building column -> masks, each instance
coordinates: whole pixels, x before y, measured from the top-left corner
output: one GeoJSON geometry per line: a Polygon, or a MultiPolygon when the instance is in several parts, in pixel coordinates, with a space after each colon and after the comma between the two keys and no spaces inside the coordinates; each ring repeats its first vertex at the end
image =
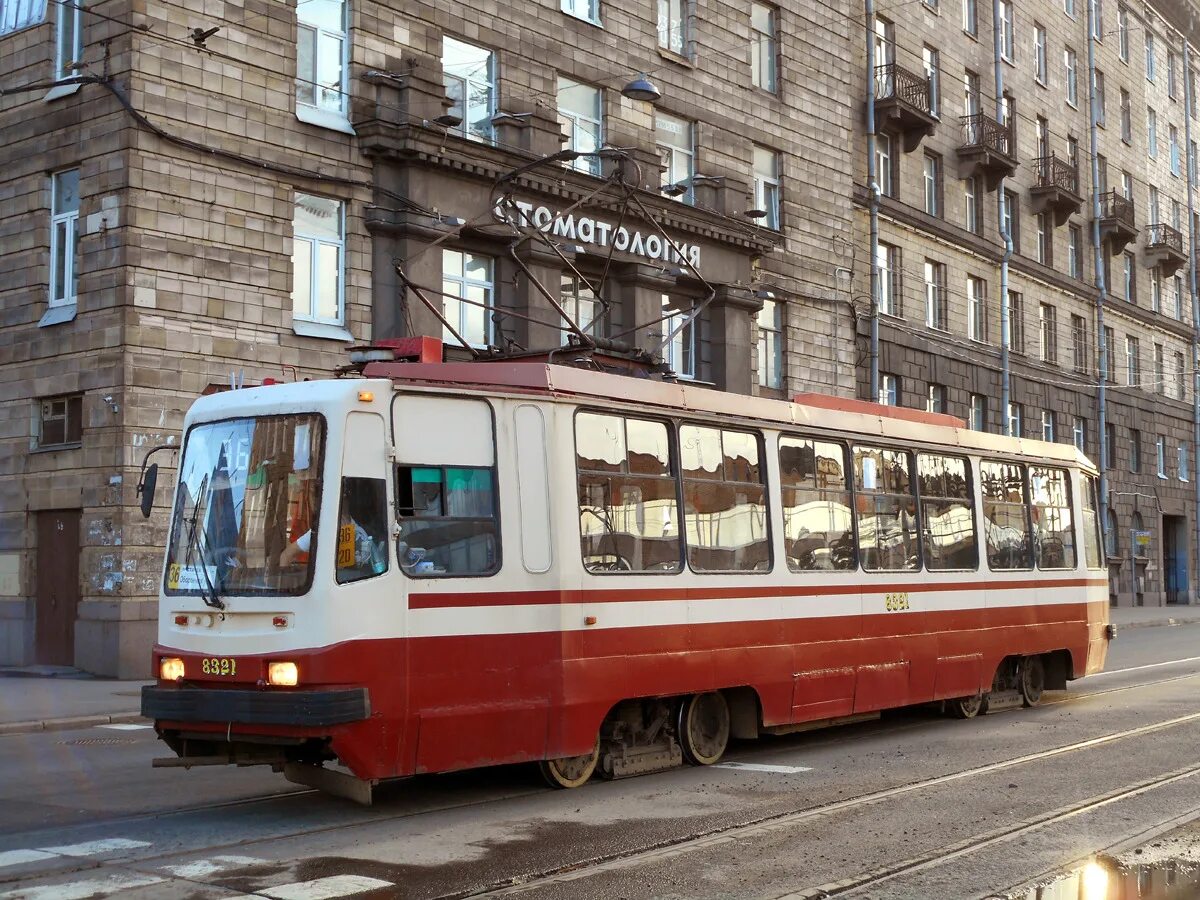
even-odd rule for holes
{"type": "Polygon", "coordinates": [[[442,256],[440,247],[427,249],[432,242],[453,229],[432,217],[411,212],[374,208],[367,211],[366,226],[372,237],[372,258],[373,338],[430,336],[441,338],[444,327],[435,313],[426,307],[411,289],[406,288],[396,269],[399,264],[407,277],[436,309],[441,309],[442,256]]]}
{"type": "Polygon", "coordinates": [[[751,357],[756,347],[754,319],[763,306],[762,301],[746,288],[722,285],[717,287],[716,294],[709,308],[711,312],[712,358],[712,378],[718,388],[732,393],[749,394],[753,393],[753,376],[751,357]]]}
{"type": "Polygon", "coordinates": [[[617,286],[616,294],[622,308],[623,335],[619,339],[627,342],[634,348],[653,355],[658,362],[665,356],[660,347],[664,336],[662,318],[664,314],[662,296],[676,291],[677,283],[675,277],[667,275],[660,266],[635,263],[618,265],[613,276],[617,286]]]}
{"type": "Polygon", "coordinates": [[[558,302],[561,292],[562,261],[557,255],[535,241],[527,241],[518,248],[516,253],[521,262],[530,269],[530,274],[526,274],[510,259],[504,261],[512,266],[514,290],[509,303],[503,304],[514,311],[538,321],[530,321],[514,317],[502,317],[497,328],[513,338],[525,348],[531,350],[550,350],[560,347],[565,340],[567,326],[542,291],[546,291],[558,302]]]}

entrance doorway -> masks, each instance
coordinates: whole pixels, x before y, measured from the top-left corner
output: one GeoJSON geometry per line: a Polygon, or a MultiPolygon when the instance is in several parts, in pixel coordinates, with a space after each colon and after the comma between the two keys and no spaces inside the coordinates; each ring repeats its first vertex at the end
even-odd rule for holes
{"type": "Polygon", "coordinates": [[[35,661],[41,664],[70,666],[74,664],[74,628],[80,596],[79,581],[80,531],[81,512],[77,510],[37,512],[37,550],[36,573],[37,584],[35,634],[35,661]]]}
{"type": "Polygon", "coordinates": [[[1189,603],[1188,562],[1186,547],[1186,517],[1164,515],[1162,519],[1163,525],[1162,545],[1163,549],[1163,570],[1166,604],[1185,604],[1189,603]]]}

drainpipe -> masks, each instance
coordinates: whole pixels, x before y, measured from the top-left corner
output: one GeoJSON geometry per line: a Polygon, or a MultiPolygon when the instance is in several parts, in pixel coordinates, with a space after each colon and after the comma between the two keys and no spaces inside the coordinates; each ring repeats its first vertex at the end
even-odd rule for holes
{"type": "MultiPolygon", "coordinates": [[[[1005,180],[1002,176],[997,187],[998,201],[999,228],[1004,247],[1000,265],[1000,287],[1001,399],[1002,434],[1011,436],[1011,426],[1010,343],[1009,264],[1013,248],[1012,236],[1008,227],[1006,213],[1007,201],[1005,191],[1005,180]]],[[[1002,49],[1002,35],[999,0],[993,0],[994,60],[994,73],[998,121],[1005,122],[1002,49]]],[[[1009,117],[1009,152],[1015,154],[1015,115],[1009,117]]]]}
{"type": "Polygon", "coordinates": [[[878,403],[880,382],[879,363],[879,309],[880,291],[878,265],[879,234],[878,229],[879,205],[879,186],[876,165],[875,72],[875,23],[874,0],[864,0],[865,8],[867,63],[866,96],[869,215],[869,228],[870,258],[869,262],[871,307],[870,322],[870,400],[878,403]]]}
{"type": "MultiPolygon", "coordinates": [[[[1187,198],[1189,245],[1188,259],[1190,296],[1192,308],[1193,328],[1191,347],[1193,394],[1193,425],[1192,470],[1191,474],[1196,492],[1193,516],[1196,533],[1196,566],[1193,571],[1200,578],[1200,478],[1197,461],[1200,454],[1200,344],[1197,340],[1197,332],[1200,328],[1200,307],[1196,274],[1197,258],[1197,238],[1194,227],[1194,206],[1193,195],[1195,174],[1193,163],[1200,164],[1191,153],[1191,112],[1194,99],[1192,94],[1193,88],[1190,72],[1190,51],[1187,35],[1183,35],[1183,67],[1185,86],[1185,154],[1187,162],[1187,198]]],[[[1189,582],[1190,593],[1196,595],[1189,582]]]]}
{"type": "Polygon", "coordinates": [[[1095,64],[1096,44],[1094,20],[1094,0],[1088,0],[1087,7],[1089,94],[1090,119],[1089,140],[1091,163],[1094,262],[1097,291],[1096,310],[1096,339],[1099,345],[1098,392],[1098,419],[1100,454],[1100,483],[1099,512],[1102,530],[1103,546],[1107,547],[1108,515],[1108,464],[1106,390],[1110,349],[1104,343],[1104,308],[1107,290],[1104,271],[1100,233],[1101,206],[1099,188],[1098,139],[1098,106],[1096,94],[1096,71],[1095,64]]]}

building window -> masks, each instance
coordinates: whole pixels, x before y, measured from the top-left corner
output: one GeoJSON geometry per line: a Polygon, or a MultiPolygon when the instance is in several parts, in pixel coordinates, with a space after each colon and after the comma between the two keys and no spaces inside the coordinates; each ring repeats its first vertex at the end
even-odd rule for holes
{"type": "Polygon", "coordinates": [[[887,373],[881,373],[878,402],[883,405],[890,406],[898,406],[900,398],[900,389],[898,376],[887,373]]]}
{"type": "Polygon", "coordinates": [[[986,300],[986,282],[981,278],[973,276],[968,276],[967,281],[968,307],[968,337],[972,340],[986,343],[987,337],[986,300]]]}
{"type": "Polygon", "coordinates": [[[349,110],[347,80],[349,45],[347,38],[347,4],[338,0],[313,0],[297,5],[297,78],[296,83],[297,115],[316,120],[314,124],[333,124],[345,121],[349,110]],[[333,118],[325,120],[320,113],[333,118]]]}
{"type": "Polygon", "coordinates": [[[1092,36],[1098,41],[1102,42],[1104,34],[1103,27],[1103,11],[1102,0],[1092,0],[1091,8],[1092,12],[1092,36]]]}
{"type": "Polygon", "coordinates": [[[1074,446],[1081,452],[1086,453],[1086,443],[1087,421],[1084,417],[1074,416],[1072,419],[1072,435],[1074,446]]]}
{"type": "Polygon", "coordinates": [[[1055,413],[1050,410],[1043,410],[1042,415],[1042,438],[1044,441],[1051,442],[1055,441],[1055,413]]]}
{"type": "Polygon", "coordinates": [[[1185,367],[1185,358],[1183,352],[1175,352],[1174,356],[1175,364],[1175,371],[1177,375],[1176,384],[1176,399],[1182,401],[1186,399],[1187,373],[1185,367]]]}
{"type": "Polygon", "coordinates": [[[1162,306],[1162,282],[1160,270],[1156,268],[1151,270],[1150,274],[1151,286],[1151,310],[1154,312],[1161,312],[1162,306]]]}
{"type": "Polygon", "coordinates": [[[1180,481],[1186,482],[1189,480],[1188,461],[1188,455],[1187,446],[1180,444],[1177,449],[1177,456],[1178,476],[1180,481]]]}
{"type": "Polygon", "coordinates": [[[686,0],[658,0],[658,43],[660,47],[682,56],[685,52],[686,34],[687,4],[686,0]]]}
{"type": "Polygon", "coordinates": [[[1129,17],[1128,10],[1122,6],[1118,8],[1118,45],[1119,57],[1122,62],[1128,63],[1129,59],[1129,17]]]}
{"type": "Polygon", "coordinates": [[[1107,458],[1105,461],[1105,468],[1110,470],[1115,468],[1116,458],[1116,428],[1115,424],[1111,422],[1107,422],[1105,426],[1105,446],[1103,453],[1107,458]]]}
{"type": "Polygon", "coordinates": [[[948,307],[946,285],[946,264],[926,259],[924,265],[925,292],[926,306],[926,325],[930,328],[944,331],[948,329],[948,307]]]}
{"type": "Polygon", "coordinates": [[[1015,62],[1015,29],[1013,3],[1009,0],[998,0],[1000,15],[999,21],[1000,31],[1000,52],[1003,59],[1011,63],[1015,62]]]}
{"type": "Polygon", "coordinates": [[[38,444],[40,448],[79,444],[81,440],[82,428],[82,394],[41,400],[40,405],[40,419],[38,444]]]}
{"type": "Polygon", "coordinates": [[[1114,357],[1116,350],[1114,329],[1109,326],[1105,326],[1102,332],[1102,341],[1101,350],[1104,356],[1104,367],[1105,380],[1115,384],[1116,361],[1114,357]]]}
{"type": "Polygon", "coordinates": [[[781,227],[780,198],[779,153],[756,145],[753,150],[753,165],[755,208],[763,211],[767,214],[761,221],[769,228],[777,230],[781,227]]]}
{"type": "Polygon", "coordinates": [[[1123,254],[1123,270],[1124,296],[1127,301],[1131,303],[1136,303],[1136,289],[1135,266],[1134,254],[1128,251],[1123,254]]]}
{"type": "Polygon", "coordinates": [[[1128,200],[1132,200],[1133,185],[1133,181],[1131,173],[1122,170],[1122,196],[1128,200]]]}
{"type": "Polygon", "coordinates": [[[1047,213],[1039,213],[1036,218],[1037,236],[1036,251],[1038,263],[1049,266],[1053,264],[1053,230],[1047,213]]]}
{"type": "Polygon", "coordinates": [[[1022,429],[1023,419],[1023,405],[1019,403],[1010,402],[1008,406],[1008,435],[1014,437],[1021,437],[1023,433],[1022,429]]]}
{"type": "Polygon", "coordinates": [[[754,86],[775,94],[778,90],[777,67],[778,52],[777,43],[777,12],[774,7],[755,2],[751,4],[751,29],[753,33],[751,51],[752,82],[754,86]]]}
{"type": "Polygon", "coordinates": [[[1147,31],[1145,35],[1145,59],[1146,79],[1152,82],[1155,81],[1156,76],[1155,61],[1155,50],[1154,37],[1152,33],[1147,31]]]}
{"type": "MultiPolygon", "coordinates": [[[[76,2],[65,2],[59,1],[56,22],[55,57],[55,79],[59,80],[73,77],[79,75],[83,54],[82,34],[83,30],[82,17],[83,0],[76,2]]],[[[2,11],[4,20],[8,19],[8,4],[6,2],[2,11]]],[[[13,10],[19,14],[19,10],[13,10]]]]}
{"type": "Polygon", "coordinates": [[[933,413],[945,413],[947,410],[947,390],[945,386],[937,384],[931,383],[928,385],[927,396],[926,411],[933,413]]]}
{"type": "Polygon", "coordinates": [[[599,13],[599,0],[561,0],[561,10],[568,14],[595,24],[600,24],[599,13]]]}
{"type": "Polygon", "coordinates": [[[1171,99],[1177,99],[1177,79],[1176,74],[1177,60],[1176,55],[1173,50],[1168,49],[1167,54],[1167,83],[1168,97],[1171,99]]]}
{"type": "Polygon", "coordinates": [[[884,196],[894,196],[892,137],[885,133],[878,133],[875,138],[876,178],[880,189],[880,193],[884,196]]]}
{"type": "MultiPolygon", "coordinates": [[[[443,315],[465,341],[473,347],[488,346],[492,341],[493,329],[492,312],[494,301],[494,261],[489,257],[465,251],[444,249],[442,253],[443,267],[443,315]]],[[[444,329],[444,341],[458,343],[448,329],[444,329]]]]}
{"type": "Polygon", "coordinates": [[[1006,189],[1003,194],[1003,221],[1005,232],[1011,243],[1014,252],[1020,252],[1020,210],[1018,193],[1006,189]]]}
{"type": "Polygon", "coordinates": [[[1156,113],[1153,108],[1148,108],[1147,113],[1147,127],[1148,155],[1152,158],[1157,157],[1157,122],[1156,113]]]}
{"type": "Polygon", "coordinates": [[[51,177],[51,213],[49,307],[74,305],[76,301],[77,266],[79,239],[78,223],[79,209],[79,169],[71,169],[54,173],[51,177]]]}
{"type": "Polygon", "coordinates": [[[462,122],[452,130],[467,137],[490,141],[493,134],[491,118],[495,110],[496,89],[493,53],[489,50],[471,45],[450,37],[444,37],[442,63],[446,95],[454,102],[448,112],[461,118],[462,122]]]}
{"type": "Polygon", "coordinates": [[[1034,48],[1035,78],[1039,84],[1046,86],[1048,77],[1047,42],[1046,28],[1039,23],[1034,24],[1034,48]]]}
{"type": "Polygon", "coordinates": [[[1076,52],[1067,47],[1064,51],[1064,65],[1067,102],[1073,107],[1077,106],[1078,99],[1077,66],[1076,52]]]}
{"type": "Polygon", "coordinates": [[[1082,256],[1083,240],[1082,226],[1075,224],[1070,224],[1068,231],[1068,268],[1070,276],[1077,279],[1083,279],[1083,260],[1082,256]]]}
{"type": "Polygon", "coordinates": [[[1126,344],[1126,354],[1127,386],[1134,387],[1140,387],[1140,352],[1138,339],[1127,335],[1126,344]]]}
{"type": "Polygon", "coordinates": [[[46,0],[3,0],[0,4],[0,37],[44,22],[47,4],[46,0]]]}
{"type": "MultiPolygon", "coordinates": [[[[560,285],[560,302],[567,314],[583,333],[596,336],[597,317],[600,311],[600,305],[592,285],[586,280],[571,273],[564,272],[561,276],[560,285]]],[[[562,344],[567,345],[574,333],[564,328],[562,332],[562,344]]]]}
{"type": "Polygon", "coordinates": [[[930,107],[930,113],[936,117],[940,115],[940,52],[935,48],[925,45],[923,49],[923,63],[925,74],[929,81],[930,107]]]}
{"type": "Polygon", "coordinates": [[[1159,478],[1167,478],[1166,467],[1166,438],[1159,434],[1156,438],[1156,458],[1157,474],[1159,478]]]}
{"type": "Polygon", "coordinates": [[[1025,354],[1025,321],[1023,305],[1023,295],[1018,292],[1009,290],[1009,337],[1010,349],[1014,352],[1025,354]]]}
{"type": "Polygon", "coordinates": [[[574,170],[598,176],[601,171],[601,161],[595,154],[603,144],[602,92],[599,88],[578,83],[559,75],[557,85],[558,121],[567,138],[567,149],[590,155],[580,157],[569,164],[574,170]]]}
{"type": "Polygon", "coordinates": [[[1051,304],[1039,304],[1039,357],[1041,361],[1051,364],[1057,364],[1057,330],[1056,309],[1051,304]]]}
{"type": "Polygon", "coordinates": [[[962,0],[962,27],[965,32],[972,36],[977,36],[978,32],[978,23],[977,0],[962,0]]]}
{"type": "Polygon", "coordinates": [[[1104,73],[1096,68],[1094,82],[1097,126],[1104,127],[1106,124],[1106,99],[1104,73]]]}
{"type": "Polygon", "coordinates": [[[1169,137],[1169,150],[1170,170],[1172,175],[1178,177],[1181,175],[1181,149],[1179,140],[1178,129],[1174,124],[1169,125],[1168,135],[1169,137]]]}
{"type": "Polygon", "coordinates": [[[1156,343],[1154,345],[1154,390],[1161,395],[1165,393],[1165,353],[1163,345],[1156,343]]]}
{"type": "Polygon", "coordinates": [[[900,299],[900,251],[898,247],[880,242],[878,246],[877,255],[879,306],[879,312],[886,315],[898,317],[902,314],[900,299]]]}
{"type": "Polygon", "coordinates": [[[1122,88],[1120,92],[1120,119],[1121,135],[1122,141],[1128,144],[1132,142],[1131,97],[1128,91],[1122,88]]]}
{"type": "Polygon", "coordinates": [[[1174,317],[1178,320],[1183,321],[1184,289],[1184,283],[1182,274],[1176,274],[1174,278],[1175,290],[1175,304],[1174,317]]]}
{"type": "Polygon", "coordinates": [[[970,429],[982,432],[987,430],[987,402],[985,396],[978,394],[971,394],[969,401],[969,413],[968,424],[970,429]]]}
{"type": "Polygon", "coordinates": [[[661,297],[664,316],[663,327],[665,362],[678,378],[686,380],[694,380],[697,376],[697,325],[694,306],[690,304],[684,309],[679,309],[668,294],[661,297]]]}
{"type": "Polygon", "coordinates": [[[1075,0],[1063,0],[1064,12],[1073,19],[1076,17],[1076,7],[1075,0]]]}
{"type": "Polygon", "coordinates": [[[942,213],[942,164],[941,157],[926,151],[924,161],[925,212],[931,215],[940,217],[942,213]]]}
{"type": "Polygon", "coordinates": [[[980,196],[978,176],[973,176],[964,180],[964,223],[967,230],[977,235],[980,231],[981,220],[980,209],[980,196]]]}
{"type": "Polygon", "coordinates": [[[686,203],[694,203],[694,192],[692,182],[695,173],[694,168],[693,125],[689,121],[662,113],[657,113],[655,137],[663,168],[661,177],[663,186],[674,185],[686,187],[686,191],[678,195],[678,199],[686,203]]]}
{"type": "Polygon", "coordinates": [[[758,330],[758,381],[760,386],[779,390],[783,385],[783,305],[773,300],[766,300],[757,316],[758,330]]]}
{"type": "Polygon", "coordinates": [[[1134,474],[1140,474],[1141,468],[1141,458],[1140,454],[1141,442],[1141,434],[1139,430],[1135,429],[1130,429],[1130,472],[1134,474]]]}
{"type": "Polygon", "coordinates": [[[1072,314],[1071,319],[1072,347],[1072,368],[1079,373],[1086,373],[1088,369],[1089,350],[1087,343],[1086,319],[1082,316],[1072,314]]]}
{"type": "Polygon", "coordinates": [[[298,193],[295,199],[293,225],[293,319],[340,326],[344,324],[344,214],[342,201],[298,193]]]}

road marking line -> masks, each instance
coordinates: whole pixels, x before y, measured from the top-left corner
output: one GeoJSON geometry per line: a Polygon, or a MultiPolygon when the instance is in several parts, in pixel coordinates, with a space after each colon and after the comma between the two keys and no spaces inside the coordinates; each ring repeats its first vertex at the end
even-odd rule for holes
{"type": "Polygon", "coordinates": [[[327,900],[378,889],[394,887],[393,883],[363,876],[347,875],[338,875],[302,882],[257,889],[255,893],[278,900],[327,900]]]}
{"type": "Polygon", "coordinates": [[[62,856],[73,857],[89,856],[119,850],[135,849],[152,846],[149,842],[118,838],[111,838],[94,841],[62,846],[37,848],[43,852],[62,856]]]}
{"type": "Polygon", "coordinates": [[[161,883],[165,880],[157,876],[115,874],[103,879],[93,879],[59,884],[20,888],[0,893],[0,900],[79,900],[99,896],[108,896],[117,892],[161,883]]]}
{"type": "Polygon", "coordinates": [[[230,856],[220,855],[207,859],[203,859],[184,864],[166,866],[160,867],[165,871],[179,878],[186,879],[201,879],[233,867],[262,865],[268,861],[261,858],[243,856],[230,856]]]}
{"type": "Polygon", "coordinates": [[[812,771],[811,767],[764,764],[733,762],[715,764],[713,768],[719,768],[781,774],[793,774],[812,771]]]}
{"type": "Polygon", "coordinates": [[[154,727],[151,725],[145,724],[123,723],[115,723],[111,724],[102,724],[94,727],[113,730],[147,730],[154,727]]]}
{"type": "Polygon", "coordinates": [[[1131,672],[1177,664],[1200,661],[1200,656],[1167,661],[1113,670],[1106,671],[1092,675],[1086,677],[1088,681],[1103,677],[1122,673],[1131,672]]]}
{"type": "Polygon", "coordinates": [[[55,854],[37,850],[22,850],[0,851],[0,868],[32,862],[40,861],[53,858],[55,854]]]}

